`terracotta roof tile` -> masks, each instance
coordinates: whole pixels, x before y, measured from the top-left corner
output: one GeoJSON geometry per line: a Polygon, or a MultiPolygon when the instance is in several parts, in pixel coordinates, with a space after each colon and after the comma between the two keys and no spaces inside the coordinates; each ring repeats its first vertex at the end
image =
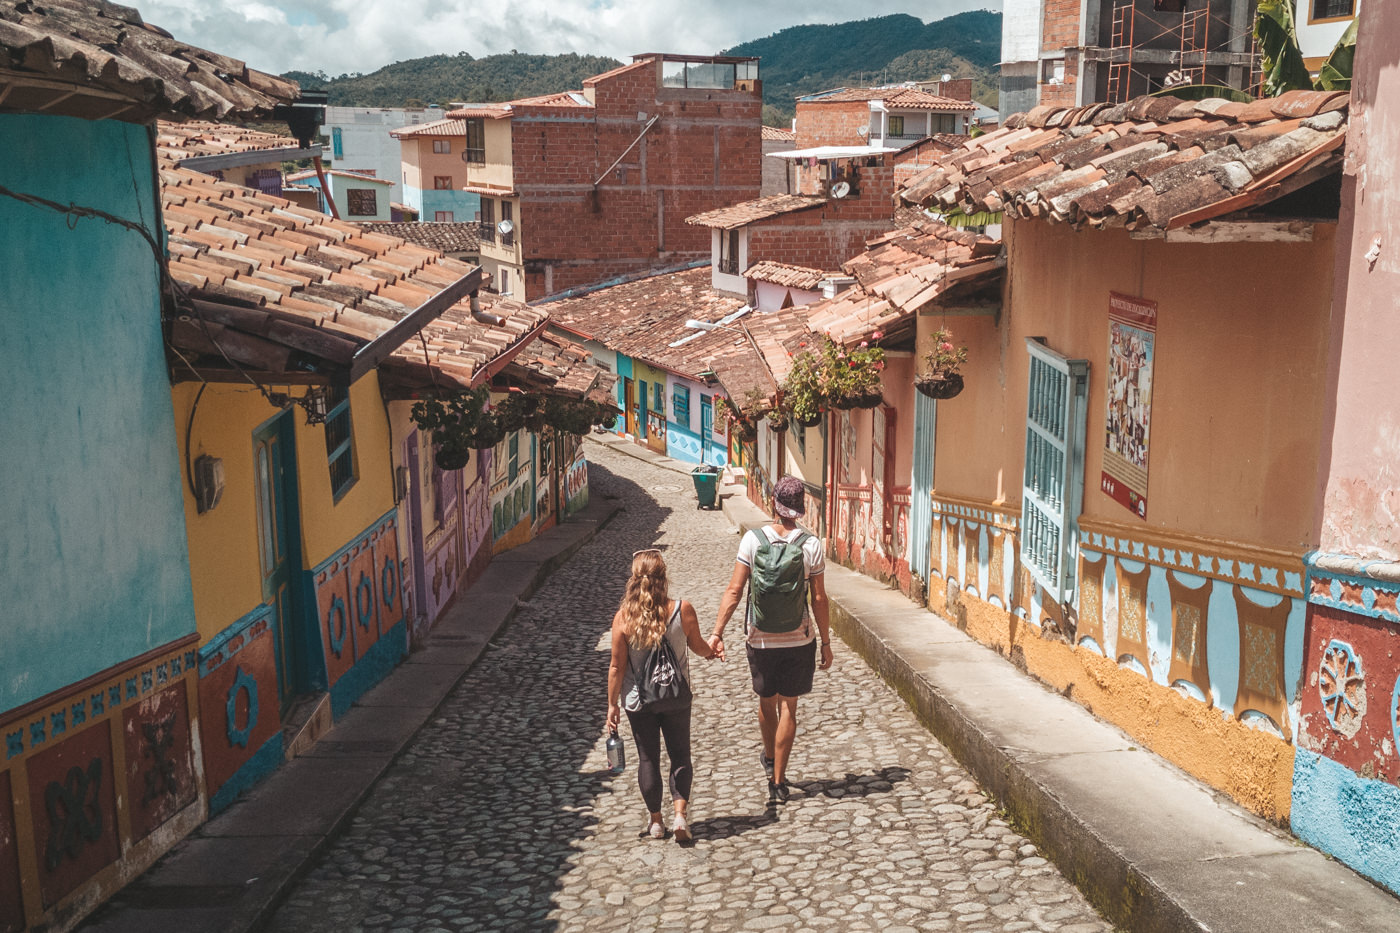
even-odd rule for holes
{"type": "Polygon", "coordinates": [[[1302,92],[1245,104],[1221,100],[1187,102],[1169,97],[1139,98],[1121,105],[1099,105],[1077,112],[1045,105],[1008,119],[1001,128],[967,143],[906,180],[899,196],[908,203],[945,210],[959,208],[969,212],[1011,209],[1021,216],[1076,223],[1126,223],[1134,228],[1160,229],[1208,220],[1247,206],[1251,208],[1340,169],[1346,130],[1345,94],[1302,92]]]}
{"type": "Polygon", "coordinates": [[[479,224],[472,222],[429,222],[407,223],[366,222],[361,225],[366,230],[389,235],[442,252],[477,252],[479,248],[479,224]]]}
{"type": "Polygon", "coordinates": [[[160,162],[178,166],[186,159],[267,151],[270,159],[276,158],[279,150],[301,151],[300,142],[293,137],[210,121],[190,121],[182,123],[161,120],[157,124],[156,152],[160,162]]]}
{"type": "Polygon", "coordinates": [[[813,290],[819,287],[822,280],[830,274],[820,270],[772,261],[763,261],[754,264],[744,274],[746,278],[778,285],[809,290],[813,290]]]}
{"type": "MultiPolygon", "coordinates": [[[[266,112],[279,103],[296,98],[300,92],[296,83],[250,69],[241,61],[180,42],[163,29],[144,22],[135,9],[99,0],[46,0],[41,5],[27,0],[0,0],[0,70],[29,74],[81,88],[88,87],[122,96],[138,107],[142,115],[211,118],[266,112]]],[[[5,105],[19,109],[41,109],[37,102],[24,99],[32,90],[21,89],[8,97],[5,105]]],[[[48,92],[47,103],[63,103],[48,92]]]]}
{"type": "Polygon", "coordinates": [[[828,199],[822,197],[780,194],[765,197],[690,216],[684,221],[689,224],[721,229],[733,229],[774,216],[815,208],[826,204],[828,199]]]}
{"type": "MultiPolygon", "coordinates": [[[[285,366],[331,374],[341,372],[356,348],[388,330],[396,321],[475,268],[377,231],[369,232],[278,199],[183,169],[161,172],[161,188],[171,235],[172,275],[190,287],[192,297],[242,323],[222,326],[241,328],[282,349],[263,358],[238,362],[271,380],[285,366]],[[268,333],[267,320],[278,322],[277,338],[268,333]]],[[[545,311],[483,294],[483,309],[504,317],[499,325],[474,320],[465,298],[423,329],[424,340],[448,349],[433,350],[425,362],[418,340],[401,346],[380,366],[381,378],[406,390],[469,385],[486,375],[482,369],[539,332],[547,318],[545,311]]],[[[177,333],[177,347],[196,369],[224,369],[228,364],[204,342],[181,344],[177,333]]]]}

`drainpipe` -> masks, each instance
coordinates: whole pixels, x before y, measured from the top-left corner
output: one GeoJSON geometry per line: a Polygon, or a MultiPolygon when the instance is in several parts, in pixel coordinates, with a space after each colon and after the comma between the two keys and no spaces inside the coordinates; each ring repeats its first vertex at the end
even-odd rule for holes
{"type": "Polygon", "coordinates": [[[340,216],[332,196],[324,171],[321,157],[318,155],[313,157],[313,162],[321,189],[322,194],[329,208],[330,215],[335,219],[339,220],[340,216]]]}
{"type": "Polygon", "coordinates": [[[470,308],[472,318],[477,322],[496,326],[500,326],[505,323],[505,319],[501,316],[486,312],[481,311],[479,295],[477,292],[472,292],[470,299],[470,308]]]}

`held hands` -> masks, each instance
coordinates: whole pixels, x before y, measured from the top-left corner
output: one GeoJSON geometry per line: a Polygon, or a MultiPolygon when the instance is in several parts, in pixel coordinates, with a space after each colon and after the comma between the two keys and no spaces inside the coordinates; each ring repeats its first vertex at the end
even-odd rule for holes
{"type": "Polygon", "coordinates": [[[722,662],[727,660],[726,658],[723,640],[719,634],[712,634],[708,641],[712,653],[710,659],[717,659],[722,662]]]}

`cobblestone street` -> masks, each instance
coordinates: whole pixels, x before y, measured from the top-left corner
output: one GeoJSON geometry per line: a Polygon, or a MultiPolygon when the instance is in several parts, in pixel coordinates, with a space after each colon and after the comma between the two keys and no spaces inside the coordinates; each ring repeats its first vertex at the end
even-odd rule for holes
{"type": "Polygon", "coordinates": [[[625,508],[524,606],[371,794],[346,831],[295,889],[268,926],[279,933],[326,931],[615,930],[1052,931],[1086,933],[1111,930],[1070,883],[1002,819],[966,773],[867,665],[837,641],[835,663],[801,704],[798,739],[788,776],[795,789],[788,805],[768,808],[753,697],[736,622],[727,664],[693,659],[695,780],[691,811],[694,847],[637,838],[647,819],[634,779],[635,749],[626,731],[629,772],[608,774],[602,743],[609,628],[634,550],[655,544],[666,550],[672,594],[692,600],[708,635],[740,539],[722,513],[699,511],[688,477],[590,445],[592,496],[618,497],[625,508]]]}

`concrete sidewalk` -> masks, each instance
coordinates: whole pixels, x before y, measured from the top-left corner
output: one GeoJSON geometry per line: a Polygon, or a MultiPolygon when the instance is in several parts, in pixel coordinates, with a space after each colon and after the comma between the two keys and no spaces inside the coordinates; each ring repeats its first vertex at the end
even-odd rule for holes
{"type": "Polygon", "coordinates": [[[264,925],[288,891],[349,820],[383,774],[476,661],[488,643],[553,570],[565,562],[612,518],[623,503],[595,497],[584,510],[527,544],[496,556],[475,584],[458,596],[431,632],[426,643],[371,690],[308,751],[284,765],[227,810],[212,818],[92,915],[80,929],[105,933],[176,931],[183,933],[242,933],[264,925]]]}
{"type": "MultiPolygon", "coordinates": [[[[895,688],[926,725],[1036,844],[1111,922],[1135,932],[1290,933],[1389,931],[1400,929],[1400,902],[1361,876],[1223,798],[1221,794],[1137,745],[1124,733],[1026,675],[996,653],[891,588],[845,568],[828,563],[826,589],[831,602],[833,630],[895,688]]],[[[721,486],[722,508],[733,523],[745,529],[764,524],[769,517],[746,498],[742,486],[721,486]]]]}

